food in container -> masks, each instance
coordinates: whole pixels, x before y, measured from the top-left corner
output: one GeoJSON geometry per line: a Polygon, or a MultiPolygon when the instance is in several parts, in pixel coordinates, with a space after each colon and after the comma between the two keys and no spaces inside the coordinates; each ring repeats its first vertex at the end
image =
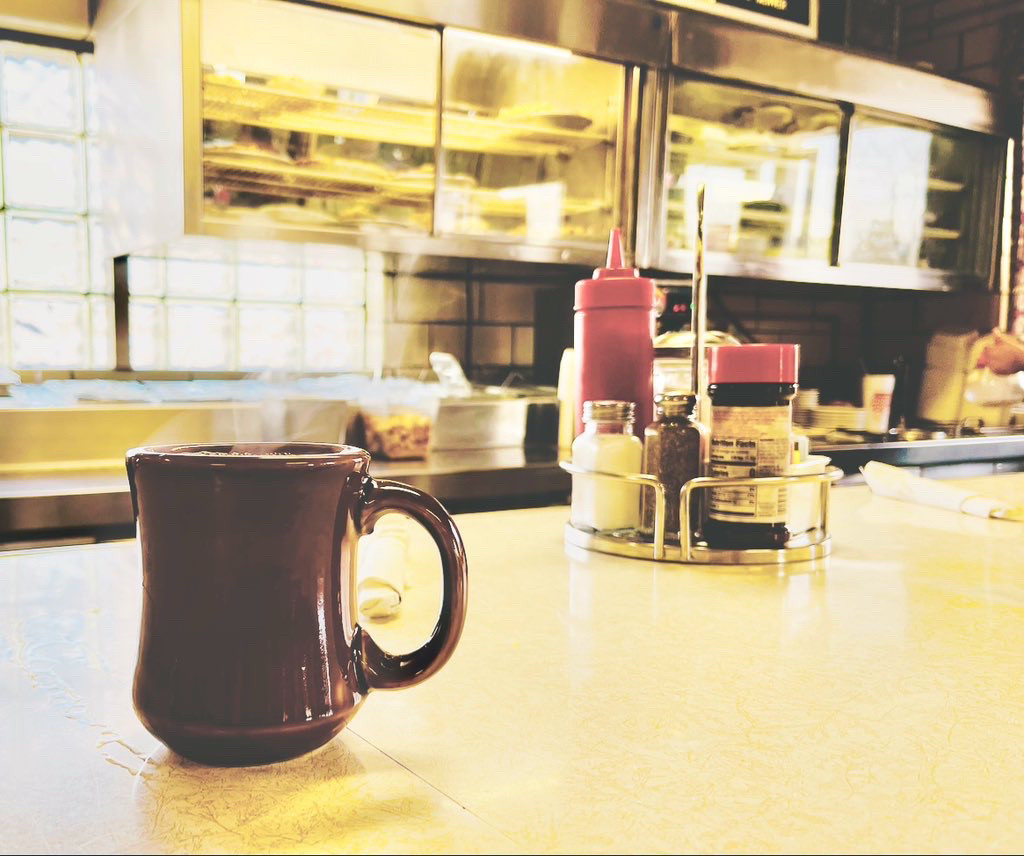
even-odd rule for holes
{"type": "Polygon", "coordinates": [[[386,413],[362,411],[366,435],[366,448],[371,454],[393,460],[425,458],[429,447],[433,421],[428,415],[410,410],[401,410],[386,413]]]}
{"type": "Polygon", "coordinates": [[[361,441],[371,455],[392,460],[422,459],[426,457],[430,445],[437,409],[437,397],[426,393],[419,384],[398,380],[391,383],[386,382],[368,391],[359,401],[360,414],[359,419],[363,433],[361,441]]]}

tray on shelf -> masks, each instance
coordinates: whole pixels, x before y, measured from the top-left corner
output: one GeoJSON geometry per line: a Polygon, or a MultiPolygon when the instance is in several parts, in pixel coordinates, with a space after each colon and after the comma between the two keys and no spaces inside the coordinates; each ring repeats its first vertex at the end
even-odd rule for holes
{"type": "Polygon", "coordinates": [[[961,231],[954,229],[927,226],[922,229],[922,238],[934,240],[957,240],[961,238],[961,231]]]}
{"type": "Polygon", "coordinates": [[[625,557],[687,564],[776,565],[817,560],[831,553],[831,538],[829,532],[829,490],[832,483],[843,477],[843,470],[828,466],[823,473],[749,478],[729,478],[703,477],[691,479],[680,491],[680,532],[692,533],[677,544],[667,542],[665,530],[665,487],[655,476],[639,474],[617,474],[585,470],[566,461],[558,465],[573,476],[635,485],[655,491],[654,535],[648,539],[633,529],[610,532],[585,531],[567,523],[565,533],[566,544],[584,549],[625,557]],[[780,487],[815,483],[820,487],[816,525],[778,549],[718,549],[694,540],[695,527],[691,512],[694,495],[701,491],[719,487],[780,487]]]}
{"type": "MultiPolygon", "coordinates": [[[[320,94],[293,93],[251,83],[231,82],[206,75],[203,84],[203,119],[292,131],[433,148],[437,129],[437,105],[379,102],[370,94],[362,104],[320,94]]],[[[451,150],[529,156],[540,156],[565,153],[595,145],[614,145],[614,139],[608,132],[595,128],[593,123],[581,128],[583,117],[569,127],[554,122],[548,114],[506,118],[444,110],[444,146],[451,150]]]]}
{"type": "Polygon", "coordinates": [[[387,182],[387,173],[382,169],[376,172],[370,168],[357,172],[349,172],[281,162],[252,160],[231,155],[208,151],[203,154],[204,177],[208,180],[214,180],[226,184],[244,184],[246,189],[256,189],[264,185],[272,192],[279,192],[284,189],[320,195],[349,195],[355,193],[377,193],[387,182]]]}
{"type": "MultiPolygon", "coordinates": [[[[214,150],[203,153],[204,180],[218,183],[236,190],[265,194],[269,196],[300,198],[310,196],[379,196],[380,200],[405,205],[429,205],[433,197],[433,184],[425,182],[410,182],[401,176],[391,176],[383,167],[376,171],[370,163],[366,169],[347,172],[343,169],[327,169],[315,166],[239,157],[214,150]]],[[[477,188],[464,183],[451,187],[444,183],[446,193],[464,194],[473,208],[485,217],[506,217],[521,218],[526,215],[529,199],[515,187],[502,189],[477,188]]],[[[570,198],[561,200],[562,213],[567,217],[610,210],[612,204],[602,199],[570,198]]]]}
{"type": "Polygon", "coordinates": [[[932,191],[953,192],[959,192],[964,190],[965,186],[964,182],[950,180],[938,178],[929,178],[927,184],[927,189],[932,191]]]}
{"type": "MultiPolygon", "coordinates": [[[[529,200],[525,191],[514,187],[500,189],[482,188],[468,191],[472,206],[484,216],[520,218],[526,216],[529,200]]],[[[610,210],[612,206],[610,201],[599,199],[588,199],[565,197],[561,200],[562,215],[573,216],[610,210]]]]}

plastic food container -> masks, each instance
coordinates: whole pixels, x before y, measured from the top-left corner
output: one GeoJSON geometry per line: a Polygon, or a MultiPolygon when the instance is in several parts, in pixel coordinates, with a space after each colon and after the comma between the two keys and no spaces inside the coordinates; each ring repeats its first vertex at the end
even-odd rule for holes
{"type": "Polygon", "coordinates": [[[437,400],[435,396],[425,394],[418,385],[398,382],[377,389],[360,399],[359,404],[365,449],[373,456],[393,460],[424,459],[430,447],[437,411],[437,400]]]}
{"type": "Polygon", "coordinates": [[[429,448],[433,426],[433,418],[428,414],[407,408],[398,408],[383,410],[362,410],[367,450],[372,455],[392,460],[415,459],[425,458],[429,448]]]}
{"type": "MultiPolygon", "coordinates": [[[[786,526],[790,533],[795,536],[805,533],[815,526],[819,518],[821,489],[820,484],[813,482],[797,484],[788,486],[786,526]]],[[[785,475],[803,475],[823,473],[831,462],[829,457],[822,455],[811,455],[799,463],[791,464],[785,475]]]]}
{"type": "Polygon", "coordinates": [[[663,348],[655,351],[655,356],[653,366],[653,389],[655,397],[668,393],[686,393],[692,391],[692,363],[689,353],[689,349],[679,348],[663,348]]]}

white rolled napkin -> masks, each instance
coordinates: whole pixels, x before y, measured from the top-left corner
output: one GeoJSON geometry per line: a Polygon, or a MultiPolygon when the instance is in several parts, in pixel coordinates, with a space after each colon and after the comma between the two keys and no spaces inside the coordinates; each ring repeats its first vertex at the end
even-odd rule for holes
{"type": "Polygon", "coordinates": [[[1023,520],[1022,510],[1003,500],[983,496],[968,490],[917,476],[905,470],[873,460],[860,469],[871,491],[878,495],[959,512],[985,518],[993,517],[1011,520],[1023,520]]]}
{"type": "Polygon", "coordinates": [[[368,618],[381,619],[394,617],[400,610],[405,589],[405,572],[408,559],[408,534],[400,515],[388,514],[375,523],[374,533],[361,540],[358,573],[358,599],[360,612],[368,618]]]}

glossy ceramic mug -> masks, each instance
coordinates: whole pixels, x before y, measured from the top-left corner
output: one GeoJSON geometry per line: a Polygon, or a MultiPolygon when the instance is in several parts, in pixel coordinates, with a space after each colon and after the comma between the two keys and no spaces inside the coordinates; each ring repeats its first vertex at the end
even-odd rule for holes
{"type": "Polygon", "coordinates": [[[126,460],[141,548],[143,583],[141,632],[133,692],[136,711],[149,731],[177,753],[204,763],[234,765],[266,763],[300,755],[326,743],[348,723],[370,690],[406,687],[430,677],[448,661],[461,635],[466,609],[467,565],[461,538],[450,516],[437,500],[409,486],[368,477],[369,453],[347,446],[299,443],[148,447],[128,451],[126,460]],[[358,537],[371,531],[376,520],[390,511],[409,515],[429,531],[442,557],[443,591],[440,615],[428,641],[413,653],[393,656],[377,646],[356,621],[355,555],[358,537]]]}

